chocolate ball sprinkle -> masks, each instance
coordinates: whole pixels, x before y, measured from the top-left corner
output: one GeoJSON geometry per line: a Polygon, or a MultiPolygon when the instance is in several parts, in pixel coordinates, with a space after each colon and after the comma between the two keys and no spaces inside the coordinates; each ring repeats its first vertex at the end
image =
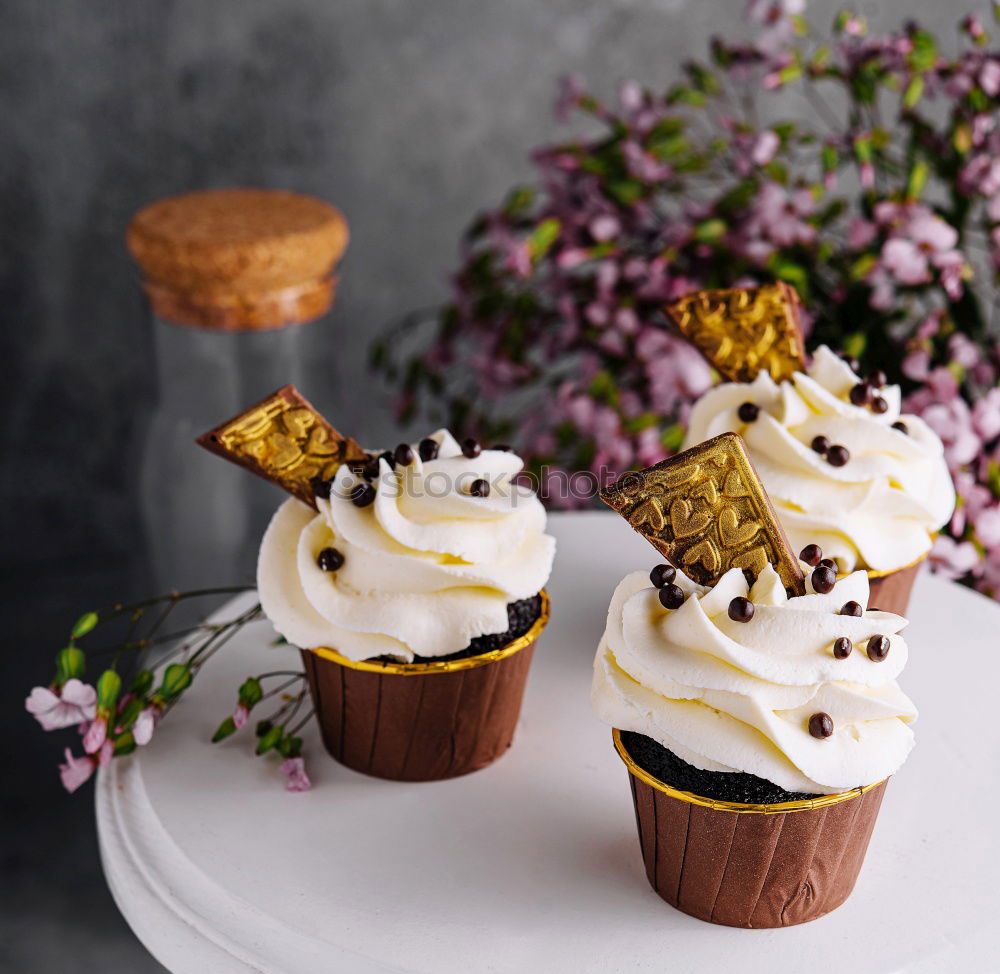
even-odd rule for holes
{"type": "Polygon", "coordinates": [[[827,594],[832,591],[836,583],[836,574],[834,570],[828,567],[821,565],[814,570],[811,576],[812,585],[815,592],[821,594],[827,594]]]}
{"type": "Polygon", "coordinates": [[[490,486],[488,481],[484,479],[475,479],[470,486],[469,492],[472,496],[479,497],[487,497],[490,492],[490,486]]]}
{"type": "Polygon", "coordinates": [[[365,483],[358,483],[352,490],[350,495],[352,503],[356,506],[360,508],[368,506],[375,500],[376,494],[376,490],[371,484],[365,483]]]}
{"type": "Polygon", "coordinates": [[[871,403],[873,394],[871,387],[865,383],[859,383],[852,387],[849,394],[849,398],[851,403],[857,406],[864,406],[871,403]]]}
{"type": "Polygon", "coordinates": [[[394,468],[395,464],[395,459],[393,453],[390,451],[384,451],[379,455],[378,460],[385,460],[389,464],[390,468],[394,468]]]}
{"type": "Polygon", "coordinates": [[[513,452],[513,448],[511,445],[504,443],[499,443],[501,444],[496,444],[491,447],[492,450],[502,452],[506,452],[508,453],[513,452]]]}
{"type": "Polygon", "coordinates": [[[818,566],[829,568],[836,571],[837,565],[834,559],[830,558],[823,558],[818,562],[818,566]]]}
{"type": "Polygon", "coordinates": [[[844,616],[859,617],[863,616],[863,608],[858,602],[853,600],[845,603],[839,611],[839,614],[844,616]]]}
{"type": "Polygon", "coordinates": [[[851,653],[853,649],[853,642],[847,637],[843,636],[837,638],[833,645],[833,654],[836,659],[846,659],[851,653]]]}
{"type": "Polygon", "coordinates": [[[906,424],[902,421],[897,421],[892,424],[892,428],[904,434],[904,435],[908,435],[908,428],[906,424]]]}
{"type": "Polygon", "coordinates": [[[885,372],[879,368],[868,373],[866,380],[870,385],[876,388],[883,388],[887,383],[887,377],[885,372]]]}
{"type": "Polygon", "coordinates": [[[799,559],[809,565],[814,567],[818,565],[822,558],[822,550],[818,545],[813,543],[805,546],[799,553],[799,559]]]}
{"type": "Polygon", "coordinates": [[[471,459],[479,456],[481,452],[481,446],[478,441],[473,438],[466,438],[461,445],[462,452],[465,457],[471,459]]]}
{"type": "Polygon", "coordinates": [[[436,459],[439,453],[439,444],[431,438],[425,438],[420,441],[418,448],[419,455],[422,461],[430,461],[436,459]]]}
{"type": "Polygon", "coordinates": [[[331,547],[326,547],[320,551],[317,560],[317,564],[320,569],[326,572],[334,572],[343,566],[345,560],[343,554],[335,548],[331,547]]]}
{"type": "Polygon", "coordinates": [[[736,597],[730,601],[728,609],[729,618],[733,621],[743,623],[747,623],[752,620],[755,611],[753,603],[748,599],[744,597],[736,597]]]}
{"type": "Polygon", "coordinates": [[[827,461],[833,466],[838,467],[844,466],[850,458],[850,454],[847,448],[841,445],[833,445],[828,450],[826,456],[827,461]]]}
{"type": "Polygon", "coordinates": [[[367,462],[362,469],[361,474],[368,481],[376,480],[379,476],[380,470],[378,457],[367,462]]]}
{"type": "Polygon", "coordinates": [[[753,423],[758,417],[760,409],[756,404],[749,402],[743,402],[738,409],[738,416],[741,421],[745,423],[753,423]]]}
{"type": "Polygon", "coordinates": [[[396,464],[402,467],[406,467],[413,462],[414,456],[413,452],[410,446],[405,443],[401,443],[396,447],[393,455],[396,464]]]}
{"type": "Polygon", "coordinates": [[[825,455],[831,446],[829,439],[825,436],[821,435],[817,435],[811,442],[811,449],[818,454],[825,455]]]}
{"type": "Polygon", "coordinates": [[[874,635],[868,640],[866,652],[868,656],[872,661],[879,662],[884,661],[888,655],[890,647],[890,639],[884,635],[874,635]]]}
{"type": "Polygon", "coordinates": [[[812,715],[809,719],[808,726],[809,732],[814,738],[821,739],[829,738],[834,732],[834,727],[832,719],[829,715],[823,712],[819,712],[812,715]]]}
{"type": "Polygon", "coordinates": [[[676,570],[674,566],[666,563],[655,566],[650,572],[650,580],[655,588],[662,588],[668,584],[673,583],[676,576],[676,570]]]}
{"type": "Polygon", "coordinates": [[[888,402],[881,396],[875,396],[872,401],[871,406],[872,411],[877,414],[883,414],[887,412],[889,408],[888,402]]]}
{"type": "Polygon", "coordinates": [[[659,599],[664,608],[671,610],[675,610],[681,606],[685,599],[685,595],[682,589],[678,586],[674,584],[668,584],[659,589],[659,599]]]}

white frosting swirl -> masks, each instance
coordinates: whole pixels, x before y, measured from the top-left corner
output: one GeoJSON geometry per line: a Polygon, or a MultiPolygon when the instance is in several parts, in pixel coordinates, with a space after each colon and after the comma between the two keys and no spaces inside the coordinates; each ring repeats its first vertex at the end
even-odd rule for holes
{"type": "Polygon", "coordinates": [[[906,566],[929,552],[933,533],[948,520],[955,506],[955,493],[938,436],[918,416],[900,414],[900,387],[891,385],[878,391],[889,407],[882,415],[851,403],[847,395],[860,378],[825,345],[817,350],[807,373],[798,373],[778,386],[765,371],[750,384],[724,383],[706,393],[693,408],[684,449],[727,431],[740,432],[795,552],[811,542],[819,544],[825,556],[835,558],[842,573],[862,568],[889,572],[906,566]],[[848,449],[851,457],[843,467],[835,467],[810,447],[818,434],[848,449]],[[757,419],[749,424],[740,420],[737,409],[746,401],[761,408],[757,419]],[[908,433],[891,428],[901,418],[908,433]]]}
{"type": "Polygon", "coordinates": [[[608,612],[607,627],[596,655],[591,701],[598,716],[610,726],[647,735],[699,769],[753,773],[791,792],[835,793],[882,780],[897,770],[913,746],[910,724],[917,712],[895,682],[907,659],[907,645],[899,633],[907,620],[888,612],[868,611],[858,618],[838,614],[848,600],[866,607],[869,591],[867,574],[860,570],[839,581],[830,593],[788,598],[776,573],[769,565],[749,592],[742,571],[732,568],[711,590],[698,585],[678,573],[676,583],[689,595],[677,611],[664,610],[647,576],[638,571],[625,577],[616,589],[608,612]],[[748,624],[730,620],[728,605],[737,596],[748,596],[756,608],[748,624]],[[808,730],[809,717],[819,712],[830,715],[835,730],[829,738],[815,739],[808,730]],[[868,639],[877,634],[890,636],[890,652],[882,662],[873,662],[865,652],[868,639]],[[834,658],[831,646],[840,635],[851,639],[855,650],[845,659],[834,658]]]}
{"type": "Polygon", "coordinates": [[[413,462],[394,469],[382,459],[374,503],[357,508],[348,495],[360,479],[344,465],[336,475],[329,500],[318,499],[319,512],[292,498],[275,513],[263,539],[259,556],[257,581],[262,608],[279,633],[292,643],[305,648],[328,647],[355,661],[386,655],[402,660],[446,655],[464,649],[474,637],[508,630],[507,603],[533,596],[543,588],[551,572],[556,541],[545,533],[546,512],[535,494],[511,481],[524,464],[514,453],[488,449],[470,460],[446,429],[432,435],[439,444],[438,458],[422,462],[415,446],[413,462]],[[344,557],[344,565],[334,573],[322,570],[316,563],[320,550],[334,546],[344,557]],[[488,497],[471,496],[469,486],[478,478],[491,483],[488,497]]]}

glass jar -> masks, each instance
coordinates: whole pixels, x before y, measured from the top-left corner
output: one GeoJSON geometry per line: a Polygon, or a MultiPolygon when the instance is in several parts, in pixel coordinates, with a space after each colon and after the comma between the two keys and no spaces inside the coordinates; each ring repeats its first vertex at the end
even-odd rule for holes
{"type": "Polygon", "coordinates": [[[259,541],[270,516],[284,498],[280,489],[218,459],[196,445],[195,439],[285,385],[304,382],[303,331],[330,309],[335,288],[333,269],[347,243],[346,225],[339,212],[320,200],[282,191],[239,189],[193,193],[158,201],[137,214],[129,228],[128,246],[143,273],[143,286],[151,311],[157,370],[157,403],[144,442],[140,479],[141,507],[151,568],[158,592],[253,583],[259,541]]]}

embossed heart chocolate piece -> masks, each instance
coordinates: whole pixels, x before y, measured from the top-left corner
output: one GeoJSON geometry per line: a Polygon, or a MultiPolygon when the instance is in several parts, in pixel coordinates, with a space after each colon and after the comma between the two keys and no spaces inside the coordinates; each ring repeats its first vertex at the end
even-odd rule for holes
{"type": "Polygon", "coordinates": [[[293,386],[289,384],[238,416],[199,437],[196,441],[206,449],[276,484],[306,503],[316,507],[314,490],[317,482],[330,480],[343,462],[364,461],[367,455],[355,441],[340,434],[293,386]]]}
{"type": "Polygon", "coordinates": [[[784,282],[754,288],[706,290],[691,293],[666,307],[667,313],[681,334],[697,348],[726,380],[749,383],[763,370],[769,372],[775,381],[787,379],[804,367],[805,355],[800,322],[801,308],[795,290],[784,282]]]}
{"type": "Polygon", "coordinates": [[[663,555],[695,581],[711,586],[732,566],[748,570],[756,577],[768,562],[774,565],[789,594],[804,594],[804,579],[761,483],[751,463],[741,436],[728,432],[644,470],[628,473],[600,492],[601,499],[618,512],[663,555]]]}

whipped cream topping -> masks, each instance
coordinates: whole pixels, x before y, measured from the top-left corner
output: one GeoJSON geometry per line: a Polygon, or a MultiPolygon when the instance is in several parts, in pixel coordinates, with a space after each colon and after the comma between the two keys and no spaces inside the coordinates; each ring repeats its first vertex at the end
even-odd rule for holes
{"type": "Polygon", "coordinates": [[[278,632],[290,642],[302,648],[327,647],[354,661],[387,655],[402,661],[450,654],[464,649],[474,637],[508,630],[507,604],[537,594],[549,579],[556,541],[545,533],[546,514],[535,494],[511,481],[524,465],[514,453],[485,449],[476,458],[466,458],[454,438],[444,429],[431,436],[440,445],[436,460],[422,461],[414,444],[414,461],[402,468],[380,460],[374,503],[358,508],[350,498],[352,488],[363,481],[345,465],[338,470],[328,499],[318,498],[318,512],[292,497],[277,510],[263,538],[259,555],[257,581],[262,608],[278,632]],[[316,564],[319,552],[333,546],[344,556],[344,564],[335,572],[324,571],[316,564]],[[490,491],[487,497],[472,496],[468,489],[477,478],[489,481],[490,491]]]}
{"type": "Polygon", "coordinates": [[[730,430],[741,434],[795,552],[813,542],[835,560],[842,574],[860,568],[889,572],[909,565],[929,552],[933,533],[951,517],[956,497],[938,436],[918,416],[900,414],[900,391],[897,385],[877,390],[889,408],[881,414],[850,402],[849,394],[860,378],[826,346],[819,347],[807,372],[795,374],[791,380],[776,384],[765,371],[751,383],[724,383],[707,392],[693,407],[684,449],[730,430]],[[819,435],[847,448],[851,458],[838,468],[810,447],[819,435]],[[738,417],[739,406],[747,401],[759,407],[757,419],[747,424],[738,417]],[[901,418],[908,432],[892,427],[901,418]]]}
{"type": "Polygon", "coordinates": [[[898,769],[914,744],[910,724],[917,711],[895,682],[908,657],[907,644],[899,634],[907,620],[888,612],[866,611],[859,617],[838,614],[848,600],[867,606],[869,583],[864,570],[841,579],[830,593],[788,598],[775,570],[769,565],[750,590],[741,569],[730,569],[711,590],[696,584],[678,572],[675,582],[688,596],[678,610],[665,610],[647,576],[640,571],[626,576],[615,591],[595,661],[591,701],[598,716],[612,727],[645,734],[701,770],[752,773],[794,793],[834,793],[878,782],[898,769]],[[749,597],[756,610],[748,623],[729,619],[729,602],[737,596],[749,597]],[[830,715],[835,732],[825,740],[812,737],[807,726],[815,713],[830,715]],[[869,659],[864,648],[872,635],[889,636],[889,654],[881,663],[869,659]],[[842,635],[851,639],[855,647],[847,659],[836,659],[831,646],[842,635]]]}

